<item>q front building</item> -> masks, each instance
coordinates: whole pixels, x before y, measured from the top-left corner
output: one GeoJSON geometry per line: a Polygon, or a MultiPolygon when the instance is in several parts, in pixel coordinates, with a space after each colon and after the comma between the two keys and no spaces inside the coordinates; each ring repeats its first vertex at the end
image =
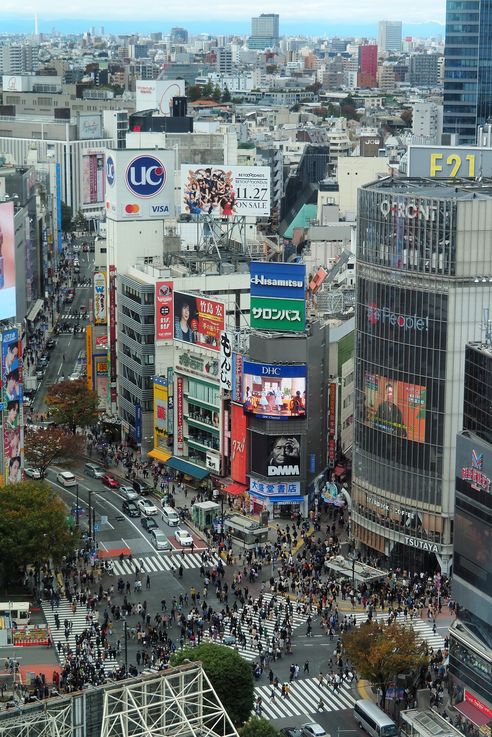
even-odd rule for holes
{"type": "Polygon", "coordinates": [[[492,181],[405,179],[386,179],[360,188],[358,205],[356,351],[352,532],[354,539],[393,568],[449,572],[452,559],[456,435],[462,426],[464,347],[468,341],[480,339],[483,309],[489,305],[492,291],[492,181]]]}

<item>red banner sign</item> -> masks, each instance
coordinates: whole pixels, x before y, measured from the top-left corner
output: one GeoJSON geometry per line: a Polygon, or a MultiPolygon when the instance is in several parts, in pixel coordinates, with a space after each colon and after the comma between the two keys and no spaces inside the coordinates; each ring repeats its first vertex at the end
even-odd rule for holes
{"type": "Polygon", "coordinates": [[[235,404],[231,404],[231,479],[238,483],[247,485],[247,417],[243,411],[242,405],[235,404]]]}
{"type": "Polygon", "coordinates": [[[110,337],[110,392],[112,405],[116,405],[117,399],[117,368],[116,363],[117,359],[116,344],[116,267],[113,265],[109,265],[109,315],[110,337]]]}
{"type": "Polygon", "coordinates": [[[337,384],[333,381],[329,386],[329,402],[328,425],[328,462],[329,468],[334,468],[336,463],[336,422],[337,400],[337,384]]]}

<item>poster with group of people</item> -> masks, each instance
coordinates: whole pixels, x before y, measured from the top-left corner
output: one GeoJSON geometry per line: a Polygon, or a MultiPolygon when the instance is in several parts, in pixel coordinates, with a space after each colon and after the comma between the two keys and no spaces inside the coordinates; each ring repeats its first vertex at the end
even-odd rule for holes
{"type": "Polygon", "coordinates": [[[2,386],[4,455],[5,481],[8,484],[16,483],[21,480],[22,469],[23,441],[22,405],[23,401],[22,362],[22,347],[17,328],[3,332],[2,337],[2,386]]]}

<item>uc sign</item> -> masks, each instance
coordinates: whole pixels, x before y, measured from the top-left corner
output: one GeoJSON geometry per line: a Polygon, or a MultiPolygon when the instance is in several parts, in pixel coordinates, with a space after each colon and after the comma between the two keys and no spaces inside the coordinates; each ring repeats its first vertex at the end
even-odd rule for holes
{"type": "Polygon", "coordinates": [[[130,161],[127,167],[125,179],[127,188],[136,196],[141,197],[148,198],[156,196],[163,188],[166,182],[166,170],[163,164],[158,158],[148,155],[140,155],[130,161]]]}
{"type": "Polygon", "coordinates": [[[492,148],[441,146],[443,147],[427,146],[410,146],[408,154],[408,176],[417,177],[447,179],[459,178],[492,177],[492,148]]]}

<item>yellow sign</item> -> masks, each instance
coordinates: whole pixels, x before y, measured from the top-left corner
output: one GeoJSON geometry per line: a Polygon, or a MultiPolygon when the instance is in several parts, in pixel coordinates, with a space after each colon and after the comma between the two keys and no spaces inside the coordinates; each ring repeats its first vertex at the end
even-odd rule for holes
{"type": "Polygon", "coordinates": [[[94,387],[93,380],[92,341],[93,326],[89,323],[86,328],[86,358],[87,380],[87,385],[90,390],[93,390],[94,387]]]}

